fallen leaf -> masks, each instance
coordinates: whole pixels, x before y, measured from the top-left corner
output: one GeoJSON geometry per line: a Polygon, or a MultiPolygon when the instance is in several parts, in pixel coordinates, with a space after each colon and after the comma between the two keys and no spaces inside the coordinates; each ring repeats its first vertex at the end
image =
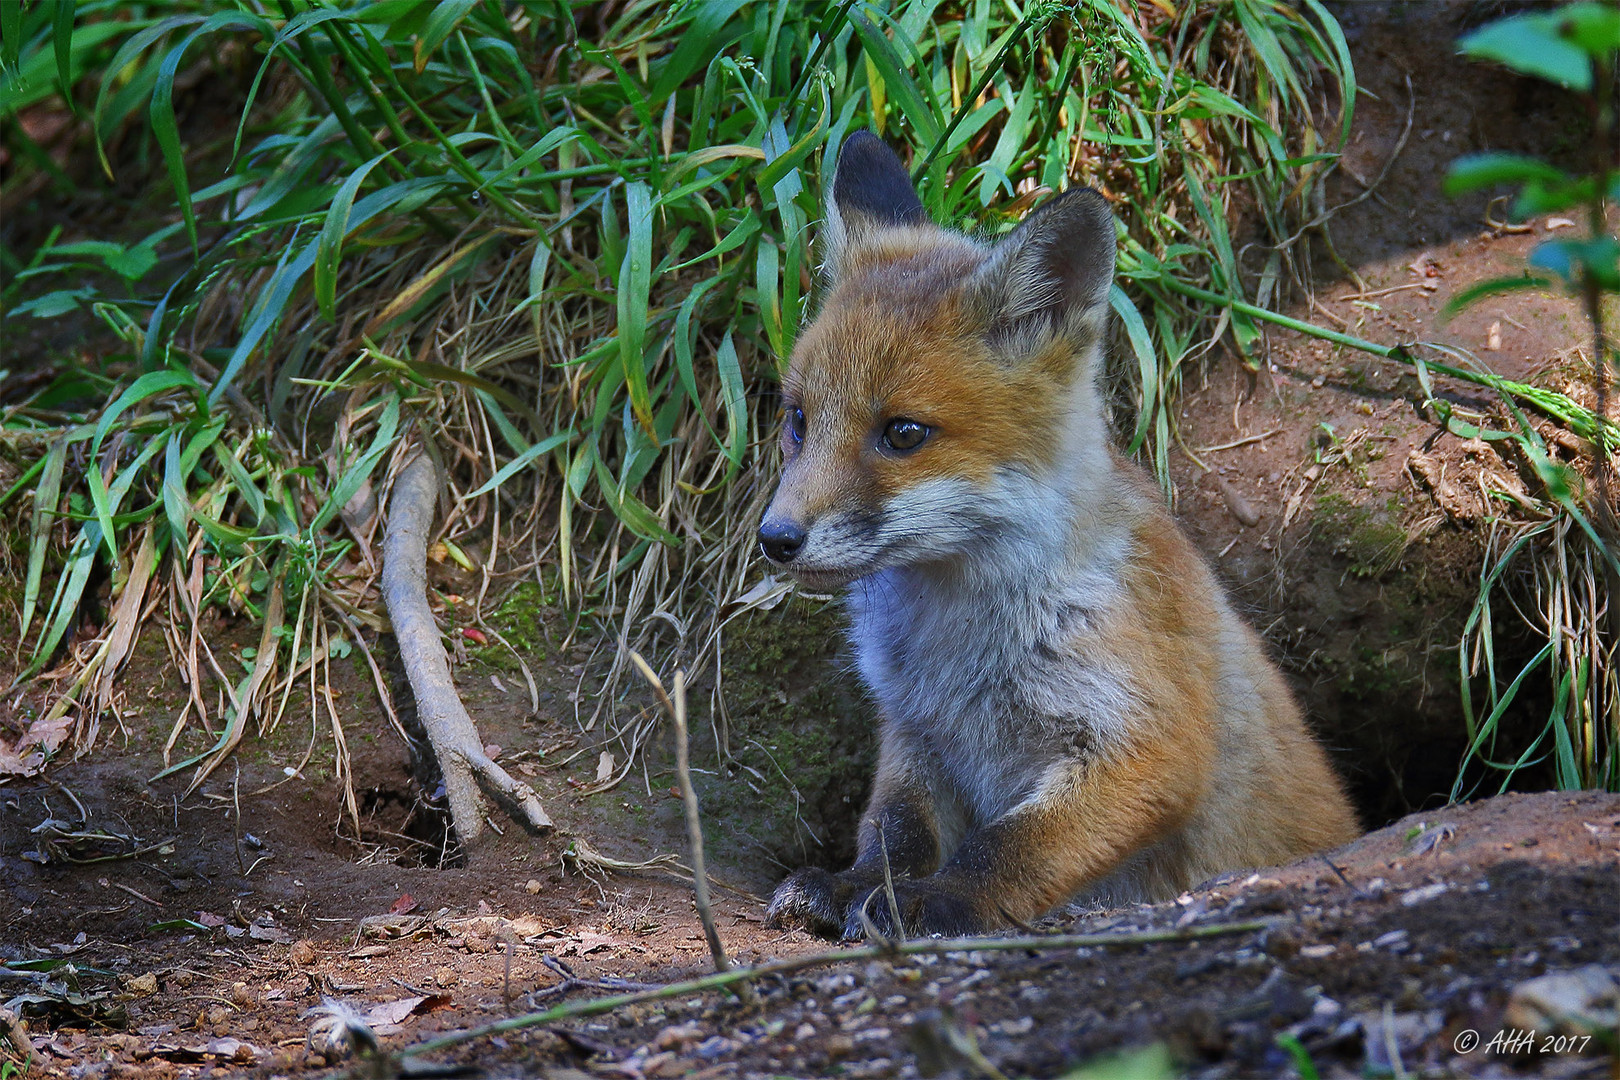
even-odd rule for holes
{"type": "Polygon", "coordinates": [[[390,905],[389,914],[396,915],[403,915],[411,913],[420,905],[410,893],[404,893],[390,905]]]}
{"type": "Polygon", "coordinates": [[[596,783],[606,782],[613,775],[615,764],[615,757],[611,752],[603,751],[600,755],[596,772],[596,783]]]}
{"type": "Polygon", "coordinates": [[[372,1005],[363,1015],[367,1023],[374,1027],[386,1025],[397,1025],[414,1012],[427,998],[424,994],[372,1005]]]}
{"type": "Polygon", "coordinates": [[[35,720],[13,747],[0,739],[0,775],[32,776],[40,772],[51,755],[66,741],[74,722],[72,716],[65,716],[52,720],[42,718],[35,720]]]}
{"type": "Polygon", "coordinates": [[[792,584],[768,575],[752,586],[739,597],[726,605],[721,612],[722,617],[728,617],[734,614],[751,609],[769,611],[779,605],[792,591],[792,584]]]}
{"type": "Polygon", "coordinates": [[[1407,845],[1406,852],[1412,855],[1421,855],[1435,851],[1441,843],[1454,837],[1458,827],[1452,822],[1442,822],[1426,829],[1413,838],[1407,845]]]}
{"type": "Polygon", "coordinates": [[[46,716],[34,721],[18,741],[15,748],[18,754],[35,746],[40,747],[47,755],[55,752],[65,741],[70,733],[74,722],[73,717],[65,715],[53,720],[46,716]]]}

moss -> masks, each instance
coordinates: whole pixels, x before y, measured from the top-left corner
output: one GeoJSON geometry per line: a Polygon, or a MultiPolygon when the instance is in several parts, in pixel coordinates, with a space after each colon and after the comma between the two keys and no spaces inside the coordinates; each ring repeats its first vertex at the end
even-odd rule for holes
{"type": "MultiPolygon", "coordinates": [[[[532,659],[544,659],[546,655],[548,618],[554,610],[538,582],[525,581],[514,588],[489,620],[515,649],[532,659]]],[[[506,653],[497,645],[494,649],[480,649],[477,653],[506,653]]]]}
{"type": "Polygon", "coordinates": [[[1354,503],[1338,492],[1326,492],[1316,500],[1312,525],[1332,542],[1334,551],[1349,560],[1351,573],[1359,577],[1378,577],[1395,568],[1411,539],[1400,520],[1400,502],[1392,497],[1379,507],[1354,503]]]}
{"type": "Polygon", "coordinates": [[[754,613],[733,624],[726,637],[723,670],[729,729],[724,735],[737,768],[722,782],[710,782],[703,793],[706,817],[719,823],[720,844],[761,854],[782,865],[847,865],[854,855],[854,826],[865,800],[876,759],[875,716],[838,652],[843,639],[842,618],[835,605],[795,598],[775,611],[754,613]]]}

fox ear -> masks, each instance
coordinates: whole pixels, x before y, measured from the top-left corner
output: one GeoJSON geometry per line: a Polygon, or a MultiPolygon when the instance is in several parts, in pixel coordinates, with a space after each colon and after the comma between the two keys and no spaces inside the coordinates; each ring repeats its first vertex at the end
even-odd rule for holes
{"type": "Polygon", "coordinates": [[[867,241],[882,229],[927,223],[927,215],[902,162],[891,148],[871,132],[859,131],[850,136],[842,145],[826,202],[825,240],[827,248],[826,266],[835,276],[846,253],[867,241]]]}
{"type": "Polygon", "coordinates": [[[1090,188],[1074,188],[1048,201],[1028,216],[993,248],[968,285],[969,302],[991,338],[1001,339],[1016,352],[1029,352],[1054,335],[1066,336],[1083,346],[1100,339],[1106,325],[1116,246],[1113,214],[1104,197],[1090,188]]]}

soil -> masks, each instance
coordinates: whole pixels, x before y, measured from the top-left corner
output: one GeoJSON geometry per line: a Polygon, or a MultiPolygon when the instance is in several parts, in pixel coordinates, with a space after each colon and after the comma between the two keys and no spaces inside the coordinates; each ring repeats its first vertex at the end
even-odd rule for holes
{"type": "MultiPolygon", "coordinates": [[[[1446,431],[1411,367],[1272,327],[1258,371],[1221,359],[1185,377],[1179,431],[1186,452],[1171,457],[1177,513],[1275,649],[1368,823],[1376,826],[1445,798],[1465,750],[1457,648],[1501,516],[1484,489],[1533,490],[1509,444],[1462,439],[1446,431]]],[[[1457,35],[1498,13],[1500,5],[1456,3],[1350,3],[1336,6],[1363,88],[1342,169],[1329,179],[1330,228],[1338,254],[1356,271],[1352,281],[1324,256],[1317,261],[1315,295],[1291,314],[1384,345],[1432,342],[1468,351],[1463,361],[1430,351],[1429,357],[1556,389],[1590,406],[1588,328],[1576,302],[1558,293],[1524,291],[1499,295],[1446,319],[1442,310],[1454,294],[1477,281],[1520,272],[1534,245],[1570,225],[1557,215],[1502,229],[1509,207],[1492,193],[1451,199],[1439,187],[1448,165],[1463,154],[1512,148],[1578,168],[1588,122],[1568,98],[1541,84],[1480,65],[1440,63],[1457,35]]],[[[1512,425],[1495,394],[1477,386],[1436,377],[1435,393],[1461,411],[1512,425]]],[[[1499,650],[1524,662],[1533,646],[1520,617],[1508,612],[1495,624],[1499,650]]],[[[1549,704],[1536,688],[1505,722],[1516,734],[1538,730],[1549,704]]],[[[1586,455],[1584,447],[1546,422],[1533,420],[1563,461],[1586,455]]],[[[1547,786],[1550,774],[1522,776],[1528,786],[1547,786]]]]}
{"type": "MultiPolygon", "coordinates": [[[[1526,982],[1595,966],[1620,979],[1620,795],[1540,792],[1444,806],[1463,753],[1456,646],[1491,532],[1475,475],[1512,479],[1519,464],[1442,431],[1408,370],[1286,333],[1270,333],[1258,372],[1224,358],[1187,374],[1180,437],[1191,453],[1172,457],[1177,513],[1280,656],[1374,833],[1325,856],[1211,883],[1167,905],[1053,915],[1034,930],[1121,935],[1113,945],[833,961],[759,981],[752,1006],[719,992],[634,1005],[604,1015],[491,1034],[431,1057],[448,1074],[633,1077],[764,1075],[1097,1075],[1616,1075],[1614,1031],[1591,1038],[1568,1008],[1532,1011],[1526,982]],[[1132,935],[1149,929],[1211,935],[1142,945],[1132,935]],[[1494,1038],[1535,1027],[1537,1040],[1494,1038]]],[[[329,718],[296,690],[278,727],[245,741],[232,762],[188,794],[189,775],[150,778],[214,741],[194,723],[163,753],[185,692],[149,633],[98,751],[37,778],[0,783],[0,1004],[20,997],[34,1052],[31,1076],[339,1075],[355,1063],[311,1049],[311,1010],[330,997],[366,1012],[387,1049],[634,983],[665,983],[711,970],[689,884],[673,866],[609,869],[686,850],[665,727],[623,783],[600,790],[605,719],[588,727],[598,634],[572,631],[536,584],[512,591],[492,618],[535,676],[533,698],[513,654],[458,637],[457,686],[501,762],[536,786],[558,828],[536,839],[509,827],[470,853],[446,852],[402,741],[372,709],[371,676],[358,651],[332,665],[332,689],[344,718],[360,834],[345,822],[329,718]]],[[[1338,4],[1364,88],[1345,172],[1329,195],[1348,204],[1386,165],[1411,117],[1411,134],[1373,194],[1338,213],[1332,231],[1358,282],[1318,265],[1316,299],[1293,313],[1381,342],[1443,340],[1470,348],[1495,371],[1579,395],[1582,322],[1567,299],[1521,292],[1443,322],[1439,311],[1456,288],[1513,269],[1554,220],[1517,233],[1488,225],[1485,199],[1449,201],[1436,186],[1447,162],[1473,149],[1508,148],[1566,158],[1582,144],[1583,118],[1537,86],[1449,60],[1455,35],[1495,4],[1338,4]]],[[[763,898],[787,868],[844,862],[872,766],[871,713],[836,652],[837,606],[796,599],[732,623],[723,671],[727,723],[695,722],[695,753],[721,938],[739,963],[820,953],[827,944],[763,926],[763,898]],[[719,737],[734,756],[717,769],[719,737]]],[[[222,618],[206,630],[220,658],[257,641],[257,629],[222,618]]],[[[39,687],[0,703],[0,723],[23,728],[44,700],[39,687]]],[[[1496,405],[1474,388],[1438,383],[1445,396],[1484,413],[1496,405]]],[[[477,585],[448,565],[435,570],[437,592],[471,594],[477,585]]],[[[632,719],[652,703],[631,692],[617,714],[632,719]]]]}
{"type": "MultiPolygon", "coordinates": [[[[1049,1076],[1124,1047],[1199,1076],[1284,1075],[1290,1036],[1326,1075],[1369,1075],[1396,1067],[1456,1075],[1607,1076],[1616,1046],[1560,1017],[1542,1021],[1534,1043],[1468,1051],[1465,1035],[1525,1028],[1514,990],[1545,974],[1620,964],[1616,909],[1620,864],[1620,795],[1551,792],[1505,796],[1401,821],[1318,858],[1213,882],[1168,904],[1053,916],[1035,930],[1125,936],[1123,944],[828,963],[760,981],[754,1006],[717,992],[618,1008],[610,1015],[480,1038],[436,1058],[489,1076],[933,1075],[970,1064],[973,1045],[1007,1075],[1049,1076]],[[1136,945],[1128,936],[1148,929],[1219,935],[1136,945]]],[[[330,812],[289,787],[238,803],[219,792],[181,807],[130,778],[120,763],[77,768],[78,789],[34,780],[10,787],[0,825],[0,883],[13,904],[4,924],[7,958],[59,964],[48,973],[7,972],[7,995],[36,994],[30,1008],[39,1075],[72,1077],[320,1074],[329,1061],[310,1047],[311,1009],[332,996],[369,1015],[388,1049],[556,1004],[565,979],[664,983],[709,969],[688,886],[658,875],[622,875],[601,883],[561,872],[559,844],[510,834],[481,849],[462,868],[432,869],[359,861],[330,838],[330,812]],[[39,824],[73,817],[75,796],[95,826],[167,849],[130,860],[73,866],[43,847],[39,824]]],[[[735,962],[749,963],[822,951],[824,942],[763,927],[758,897],[723,889],[714,905],[722,939],[735,962]]]]}

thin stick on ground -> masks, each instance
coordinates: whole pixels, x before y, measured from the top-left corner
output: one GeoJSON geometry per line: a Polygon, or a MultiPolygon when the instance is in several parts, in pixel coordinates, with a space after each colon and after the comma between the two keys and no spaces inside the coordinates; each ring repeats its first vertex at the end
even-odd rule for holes
{"type": "Polygon", "coordinates": [[[487,1037],[567,1020],[605,1014],[626,1006],[654,1000],[665,1000],[745,984],[759,979],[837,963],[896,958],[901,956],[1067,949],[1086,947],[1114,948],[1190,941],[1266,930],[1277,920],[1253,920],[1242,922],[1172,930],[1123,933],[1033,935],[997,938],[926,939],[894,944],[862,946],[788,958],[748,967],[740,967],[649,990],[575,1002],[454,1032],[400,1050],[402,1059],[435,1052],[487,1037]]]}
{"type": "MultiPolygon", "coordinates": [[[[690,772],[688,730],[686,720],[685,673],[677,669],[673,681],[673,699],[665,691],[661,681],[639,653],[630,651],[630,659],[654,690],[660,701],[673,717],[675,726],[677,775],[684,806],[693,875],[695,901],[716,970],[722,974],[731,970],[731,965],[719,936],[709,896],[699,807],[690,772]]],[[[738,996],[746,1003],[752,1004],[752,988],[745,982],[737,986],[738,996]]]]}
{"type": "Polygon", "coordinates": [[[429,455],[419,450],[403,467],[395,481],[389,507],[381,582],[383,596],[418,713],[442,773],[457,837],[466,846],[478,838],[487,825],[478,789],[481,785],[508,807],[518,821],[535,831],[547,830],[553,825],[532,787],[514,778],[484,753],[479,733],[455,690],[443,645],[427,599],[426,550],[440,488],[437,470],[429,455]]]}

